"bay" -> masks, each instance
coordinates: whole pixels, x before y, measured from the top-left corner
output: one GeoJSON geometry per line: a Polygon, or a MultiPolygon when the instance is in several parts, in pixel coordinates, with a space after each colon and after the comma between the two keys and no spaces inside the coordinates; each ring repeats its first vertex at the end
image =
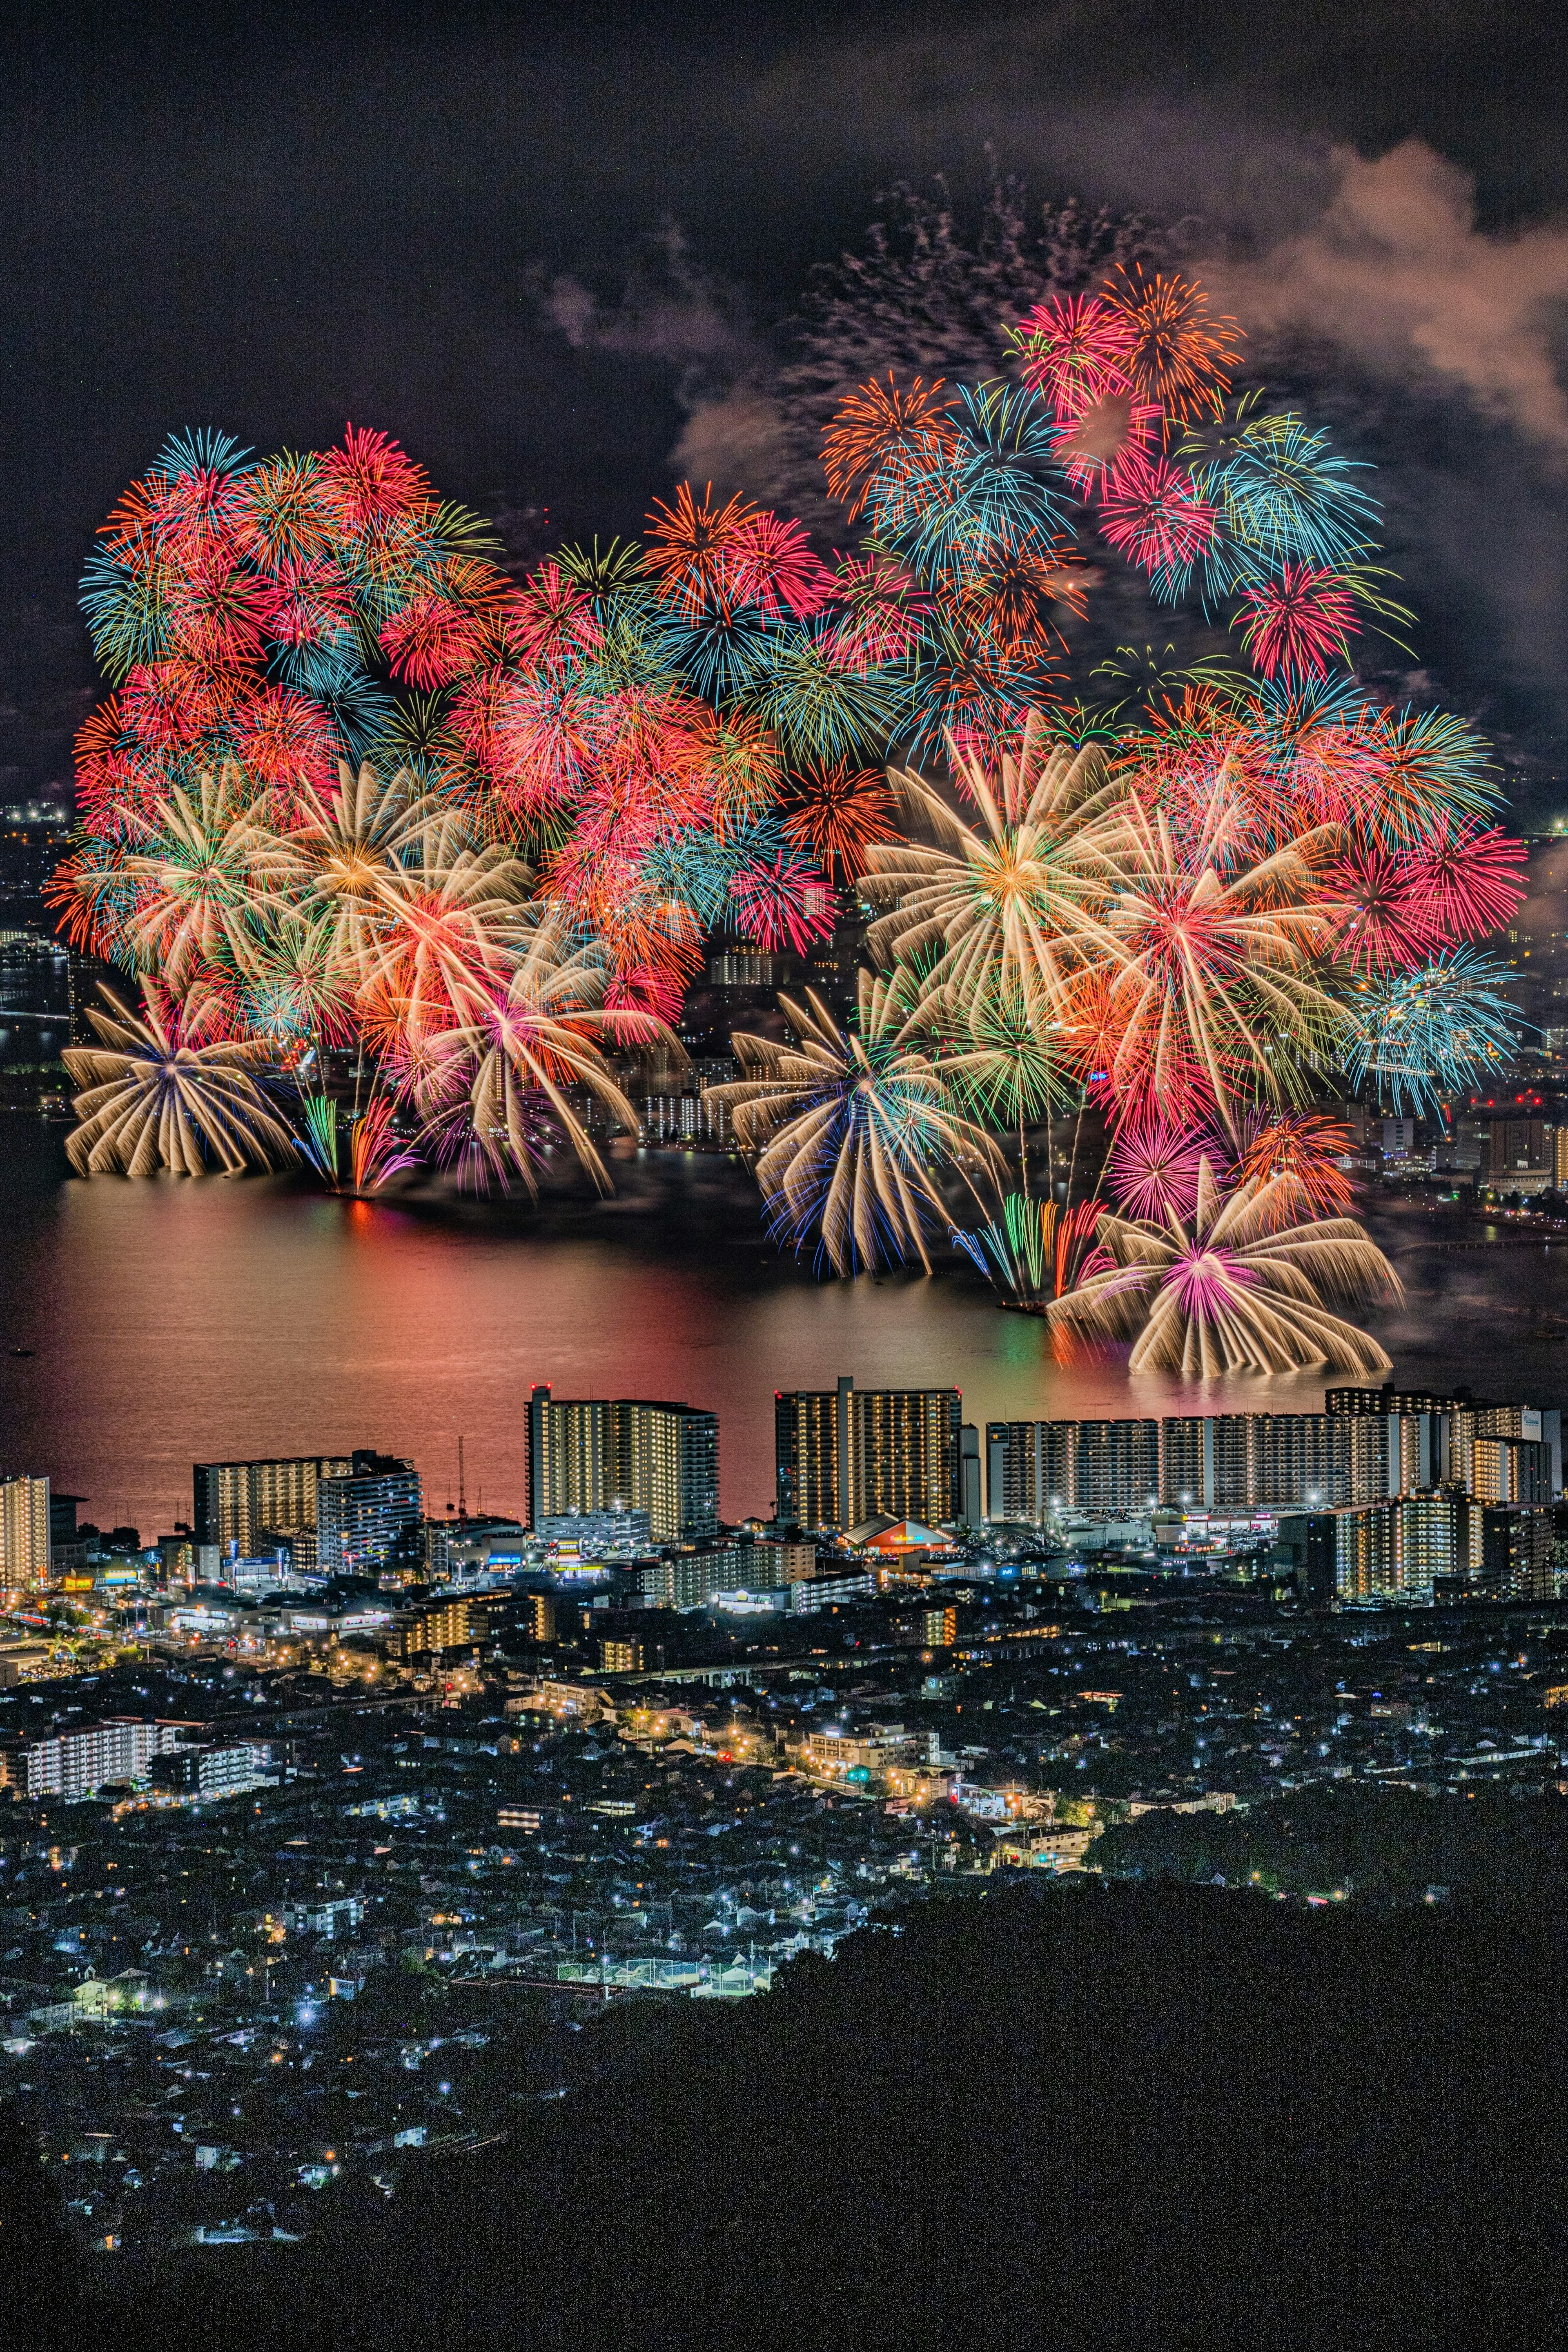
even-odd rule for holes
{"type": "MultiPolygon", "coordinates": [[[[131,1523],[147,1539],[190,1517],[193,1461],[337,1451],[364,1444],[414,1458],[435,1511],[455,1492],[458,1437],[465,1441],[469,1509],[521,1511],[526,1504],[527,1396],[537,1381],[565,1395],[626,1395],[691,1402],[720,1415],[722,1507],[732,1517],[771,1506],[775,1390],[829,1387],[844,1372],[864,1386],[958,1386],[968,1420],[1252,1409],[1317,1409],[1322,1375],[1193,1383],[1126,1374],[1124,1349],[1066,1350],[1037,1319],[999,1311],[981,1277],[942,1248],[937,1272],[828,1282],[769,1245],[745,1169],[716,1156],[637,1153],[616,1161],[617,1196],[603,1203],[563,1188],[542,1204],[467,1202],[437,1187],[368,1203],[326,1196],[295,1178],[77,1180],[68,1173],[62,1129],[0,1114],[0,1466],[47,1474],[99,1526],[131,1523]]],[[[1409,1382],[1467,1381],[1480,1392],[1557,1403],[1568,1351],[1568,1246],[1472,1247],[1503,1228],[1396,1201],[1371,1212],[1408,1288],[1405,1305],[1366,1316],[1409,1382]]]]}

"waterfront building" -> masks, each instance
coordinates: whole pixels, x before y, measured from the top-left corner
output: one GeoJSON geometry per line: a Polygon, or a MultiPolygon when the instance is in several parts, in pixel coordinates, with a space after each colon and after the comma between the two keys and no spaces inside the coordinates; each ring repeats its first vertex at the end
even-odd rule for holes
{"type": "Polygon", "coordinates": [[[322,1574],[376,1578],[386,1569],[414,1559],[423,1549],[423,1496],[420,1477],[410,1461],[358,1448],[341,1471],[319,1478],[316,1498],[317,1565],[322,1574]]]}
{"type": "Polygon", "coordinates": [[[547,1524],[581,1515],[646,1513],[649,1537],[655,1543],[695,1542],[716,1532],[717,1525],[717,1417],[688,1404],[635,1400],[556,1400],[547,1383],[532,1389],[529,1406],[530,1525],[542,1535],[547,1524]]]}
{"type": "Polygon", "coordinates": [[[1330,1389],[1322,1412],[1191,1415],[1153,1420],[990,1423],[986,1429],[988,1516],[994,1522],[1042,1526],[1057,1511],[1134,1519],[1155,1505],[1190,1512],[1268,1509],[1315,1512],[1366,1507],[1454,1485],[1481,1502],[1533,1507],[1552,1503],[1562,1492],[1560,1412],[1394,1390],[1390,1387],[1330,1389]]]}
{"type": "Polygon", "coordinates": [[[225,1553],[232,1545],[244,1556],[255,1554],[262,1530],[315,1529],[318,1522],[317,1496],[321,1479],[349,1475],[353,1457],[340,1455],[283,1458],[193,1465],[194,1536],[197,1545],[214,1545],[225,1553]]]}
{"type": "Polygon", "coordinates": [[[848,1530],[878,1517],[950,1526],[961,1517],[961,1401],[958,1390],[861,1390],[845,1375],[831,1391],[776,1392],[777,1516],[781,1523],[848,1530]]]}
{"type": "Polygon", "coordinates": [[[47,1583],[51,1566],[51,1516],[49,1479],[18,1473],[0,1479],[0,1585],[10,1590],[36,1590],[47,1583]]]}
{"type": "Polygon", "coordinates": [[[1387,1493],[1385,1421],[1335,1420],[1323,1413],[1260,1413],[1076,1422],[988,1423],[986,1430],[989,1518],[1040,1525],[1057,1509],[1110,1517],[1136,1517],[1156,1505],[1193,1511],[1303,1507],[1331,1508],[1380,1498],[1387,1493]]]}

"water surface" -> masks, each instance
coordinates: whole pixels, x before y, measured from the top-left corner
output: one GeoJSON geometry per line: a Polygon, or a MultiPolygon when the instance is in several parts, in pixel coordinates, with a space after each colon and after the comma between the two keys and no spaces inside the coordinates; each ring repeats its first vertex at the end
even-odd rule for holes
{"type": "MultiPolygon", "coordinates": [[[[78,1181],[68,1174],[61,1129],[0,1113],[0,1464],[46,1473],[102,1526],[130,1521],[149,1538],[190,1517],[192,1461],[373,1447],[413,1456],[434,1509],[455,1489],[457,1439],[465,1438],[470,1507],[517,1509],[525,1503],[527,1394],[533,1381],[551,1381],[558,1394],[638,1395],[706,1405],[720,1415],[723,1507],[731,1517],[770,1505],[774,1390],[831,1386],[841,1372],[866,1385],[957,1385],[968,1419],[1251,1408],[1316,1409],[1322,1377],[1192,1384],[1126,1375],[1124,1351],[1061,1364],[1040,1322],[999,1311],[977,1274],[949,1259],[936,1275],[824,1283],[768,1246],[745,1171],[722,1160],[647,1155],[618,1164],[619,1196],[603,1205],[566,1193],[539,1210],[432,1197],[372,1204],[328,1198],[286,1178],[78,1181]]],[[[1372,1318],[1405,1379],[1467,1378],[1479,1389],[1555,1403],[1568,1345],[1568,1249],[1446,1255],[1429,1246],[1434,1234],[1480,1235],[1410,1206],[1379,1213],[1379,1229],[1412,1290],[1404,1309],[1372,1318]]]]}

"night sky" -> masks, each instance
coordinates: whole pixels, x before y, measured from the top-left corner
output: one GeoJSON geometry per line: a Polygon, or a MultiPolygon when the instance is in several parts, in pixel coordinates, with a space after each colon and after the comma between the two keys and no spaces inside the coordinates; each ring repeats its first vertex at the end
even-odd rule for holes
{"type": "Polygon", "coordinates": [[[74,589],[97,520],[174,427],[220,424],[262,449],[324,444],[350,418],[404,439],[445,492],[497,512],[515,547],[569,532],[633,530],[697,409],[711,449],[815,262],[862,243],[879,187],[946,170],[962,197],[982,186],[986,143],[1042,198],[1071,194],[1159,215],[1352,456],[1376,459],[1391,555],[1420,614],[1414,685],[1475,716],[1502,749],[1524,820],[1568,806],[1568,174],[1561,27],[1542,6],[1197,5],[957,5],[467,7],[425,7],[10,9],[0,35],[0,333],[5,528],[0,536],[0,797],[64,783],[71,732],[94,688],[74,589]],[[652,300],[640,255],[679,230],[681,263],[652,300]]]}

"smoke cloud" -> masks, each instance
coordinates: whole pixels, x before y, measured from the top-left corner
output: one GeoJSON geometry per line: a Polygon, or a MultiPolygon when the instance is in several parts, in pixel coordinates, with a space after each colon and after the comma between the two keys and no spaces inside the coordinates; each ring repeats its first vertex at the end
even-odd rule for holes
{"type": "Polygon", "coordinates": [[[1338,185],[1320,220],[1247,265],[1210,259],[1205,275],[1252,334],[1292,327],[1332,340],[1369,368],[1400,376],[1435,375],[1462,388],[1478,405],[1560,457],[1568,453],[1568,404],[1555,365],[1555,342],[1568,298],[1568,227],[1550,224],[1497,235],[1477,229],[1474,178],[1414,137],[1371,161],[1343,147],[1331,152],[1338,185]]]}

